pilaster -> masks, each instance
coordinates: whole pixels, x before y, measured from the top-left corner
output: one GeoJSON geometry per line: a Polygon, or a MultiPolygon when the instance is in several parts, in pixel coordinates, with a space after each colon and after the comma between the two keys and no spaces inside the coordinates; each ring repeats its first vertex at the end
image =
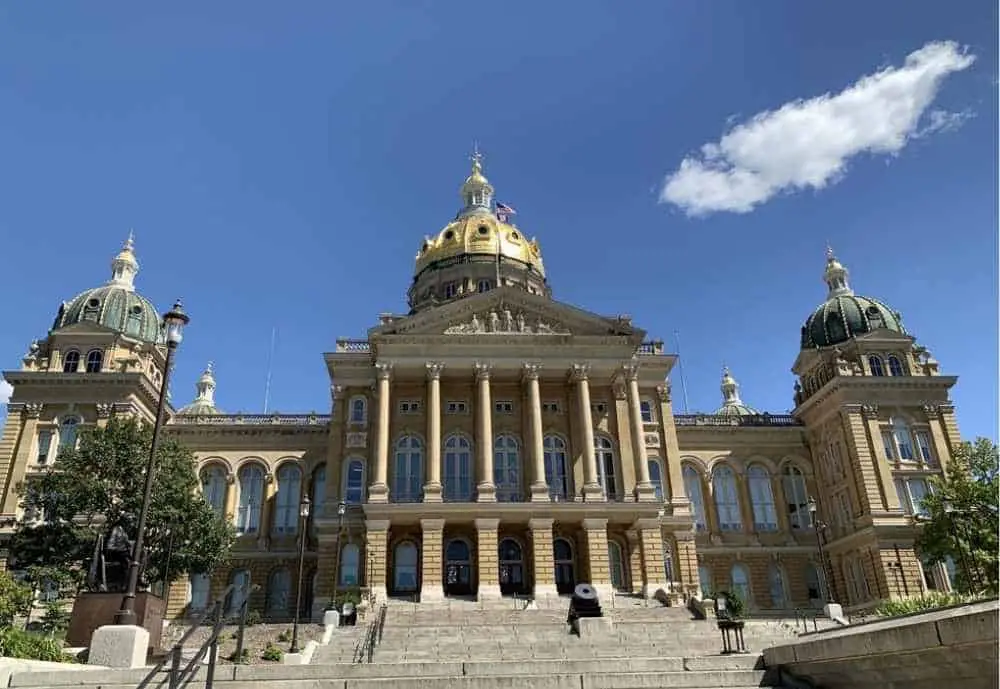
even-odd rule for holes
{"type": "Polygon", "coordinates": [[[264,551],[268,550],[271,532],[272,518],[277,487],[277,483],[275,479],[274,474],[269,471],[264,477],[264,494],[261,509],[261,518],[258,535],[258,549],[264,551]]]}
{"type": "Polygon", "coordinates": [[[880,500],[882,508],[888,511],[898,511],[900,507],[899,499],[893,483],[891,468],[885,455],[884,447],[881,438],[881,431],[878,416],[878,409],[876,405],[864,405],[861,410],[869,440],[869,445],[872,449],[875,458],[874,465],[878,482],[879,491],[877,494],[880,500]]]}
{"type": "Polygon", "coordinates": [[[658,519],[641,519],[636,522],[635,527],[638,532],[642,556],[643,578],[643,586],[642,595],[646,598],[655,598],[665,600],[669,592],[663,559],[663,547],[661,531],[658,519]]]}
{"type": "Polygon", "coordinates": [[[422,536],[421,555],[421,579],[420,602],[438,602],[444,599],[442,578],[443,568],[442,558],[443,548],[443,531],[446,520],[440,519],[421,519],[422,536]]]}
{"type": "Polygon", "coordinates": [[[641,595],[643,591],[644,587],[643,557],[639,534],[636,529],[628,529],[625,534],[628,548],[626,555],[628,560],[627,565],[629,569],[630,587],[632,593],[641,595]]]}
{"type": "Polygon", "coordinates": [[[529,526],[531,533],[534,569],[534,595],[536,599],[547,598],[554,598],[558,596],[554,579],[553,520],[549,519],[536,518],[529,520],[529,526]]]}
{"type": "Polygon", "coordinates": [[[602,600],[609,601],[613,595],[610,576],[608,539],[607,530],[607,519],[589,518],[582,521],[587,548],[588,568],[590,575],[590,584],[597,589],[602,600]]]}
{"type": "Polygon", "coordinates": [[[684,488],[679,446],[672,408],[672,399],[670,386],[668,382],[657,387],[656,393],[660,403],[660,416],[662,427],[663,453],[664,468],[669,487],[664,486],[664,495],[669,497],[669,501],[673,509],[673,515],[678,516],[691,514],[690,502],[687,497],[684,488]]]}
{"type": "Polygon", "coordinates": [[[370,520],[365,521],[366,527],[366,555],[372,562],[371,578],[369,582],[370,589],[377,600],[385,600],[386,594],[387,550],[388,532],[390,524],[389,520],[370,520]]]}
{"type": "Polygon", "coordinates": [[[673,532],[675,558],[677,570],[683,590],[692,596],[700,590],[700,585],[698,573],[698,559],[697,546],[694,532],[673,532]]]}
{"type": "Polygon", "coordinates": [[[498,530],[499,520],[494,518],[479,518],[474,520],[477,531],[478,594],[479,600],[499,599],[501,595],[499,586],[498,549],[498,530]]]}
{"type": "MultiPolygon", "coordinates": [[[[41,403],[28,403],[23,406],[21,417],[22,430],[16,451],[13,456],[13,461],[6,474],[10,478],[7,482],[0,514],[9,515],[15,515],[17,511],[19,498],[17,488],[24,479],[27,469],[32,460],[31,454],[34,443],[38,433],[38,423],[43,407],[41,403]]],[[[13,412],[8,412],[10,417],[16,416],[13,412]]],[[[8,425],[12,419],[8,418],[8,425]]],[[[13,419],[15,425],[17,420],[13,419]]]]}
{"type": "Polygon", "coordinates": [[[237,478],[235,473],[230,471],[226,476],[226,490],[224,510],[223,510],[227,524],[235,524],[237,508],[237,478]]]}

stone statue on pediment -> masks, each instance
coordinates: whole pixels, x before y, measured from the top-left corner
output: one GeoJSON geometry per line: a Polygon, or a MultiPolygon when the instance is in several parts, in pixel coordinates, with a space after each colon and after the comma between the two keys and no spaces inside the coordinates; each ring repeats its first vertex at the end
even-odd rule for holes
{"type": "Polygon", "coordinates": [[[529,331],[528,330],[525,318],[523,314],[519,312],[516,318],[517,331],[521,333],[525,333],[529,331]]]}
{"type": "Polygon", "coordinates": [[[501,328],[500,317],[495,311],[491,311],[488,316],[489,320],[489,331],[494,333],[501,332],[501,328]]]}
{"type": "Polygon", "coordinates": [[[514,332],[514,320],[511,312],[509,309],[505,309],[503,313],[503,322],[504,332],[514,332]]]}

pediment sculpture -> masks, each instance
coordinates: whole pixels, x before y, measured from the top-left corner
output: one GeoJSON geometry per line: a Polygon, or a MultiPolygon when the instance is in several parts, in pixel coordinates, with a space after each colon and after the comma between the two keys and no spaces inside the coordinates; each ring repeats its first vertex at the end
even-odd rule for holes
{"type": "Polygon", "coordinates": [[[571,332],[560,324],[549,323],[537,318],[530,319],[524,312],[513,312],[509,309],[492,310],[484,314],[473,314],[468,322],[452,325],[445,330],[445,334],[516,334],[535,335],[540,334],[567,335],[571,332]]]}

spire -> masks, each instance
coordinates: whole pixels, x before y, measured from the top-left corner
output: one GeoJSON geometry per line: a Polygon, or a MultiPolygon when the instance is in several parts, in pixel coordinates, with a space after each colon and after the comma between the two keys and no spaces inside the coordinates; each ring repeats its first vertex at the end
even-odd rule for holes
{"type": "Polygon", "coordinates": [[[734,406],[743,404],[739,395],[739,385],[732,376],[727,366],[723,366],[722,379],[720,389],[722,393],[724,406],[734,406]]]}
{"type": "Polygon", "coordinates": [[[460,194],[463,203],[463,207],[459,214],[460,216],[471,212],[482,211],[491,212],[491,207],[494,190],[483,173],[483,154],[478,150],[478,145],[474,144],[473,152],[470,156],[471,164],[471,171],[461,188],[460,194]]]}
{"type": "Polygon", "coordinates": [[[108,284],[121,286],[129,290],[134,290],[134,280],[139,269],[139,265],[134,252],[134,233],[130,230],[128,237],[121,250],[115,257],[112,262],[112,277],[108,284]]]}
{"type": "Polygon", "coordinates": [[[848,278],[849,272],[837,259],[832,248],[828,244],[826,252],[826,267],[824,273],[824,280],[827,284],[829,289],[828,294],[828,299],[843,296],[851,296],[854,294],[848,283],[848,278]]]}
{"type": "Polygon", "coordinates": [[[196,385],[197,393],[195,403],[202,403],[208,405],[214,405],[214,392],[216,388],[216,384],[213,371],[213,362],[209,361],[205,370],[199,379],[196,385]]]}

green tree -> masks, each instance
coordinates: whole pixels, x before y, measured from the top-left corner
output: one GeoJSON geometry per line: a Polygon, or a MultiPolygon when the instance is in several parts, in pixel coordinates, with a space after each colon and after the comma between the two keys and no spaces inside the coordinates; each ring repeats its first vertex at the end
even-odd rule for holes
{"type": "Polygon", "coordinates": [[[15,617],[25,615],[31,607],[34,597],[31,587],[23,584],[15,580],[9,571],[0,571],[0,629],[12,626],[15,617]]]}
{"type": "MultiPolygon", "coordinates": [[[[80,585],[86,577],[98,534],[106,534],[113,526],[121,526],[132,541],[136,536],[152,430],[150,426],[131,418],[113,419],[103,428],[93,428],[82,433],[78,448],[61,448],[57,462],[40,475],[32,477],[20,487],[25,514],[44,516],[43,522],[27,518],[17,525],[10,547],[16,566],[40,579],[51,578],[59,571],[62,584],[68,579],[80,585]]],[[[151,504],[148,512],[145,545],[148,555],[145,579],[150,582],[173,581],[189,573],[210,571],[227,558],[234,539],[234,530],[217,515],[199,492],[194,455],[175,441],[161,437],[157,453],[151,504]]]]}
{"type": "Polygon", "coordinates": [[[979,438],[973,443],[965,442],[955,450],[943,476],[932,479],[932,493],[922,501],[926,516],[917,542],[918,550],[933,562],[939,562],[950,556],[956,566],[958,576],[957,588],[964,592],[997,592],[998,580],[998,447],[987,438],[979,438]]]}

